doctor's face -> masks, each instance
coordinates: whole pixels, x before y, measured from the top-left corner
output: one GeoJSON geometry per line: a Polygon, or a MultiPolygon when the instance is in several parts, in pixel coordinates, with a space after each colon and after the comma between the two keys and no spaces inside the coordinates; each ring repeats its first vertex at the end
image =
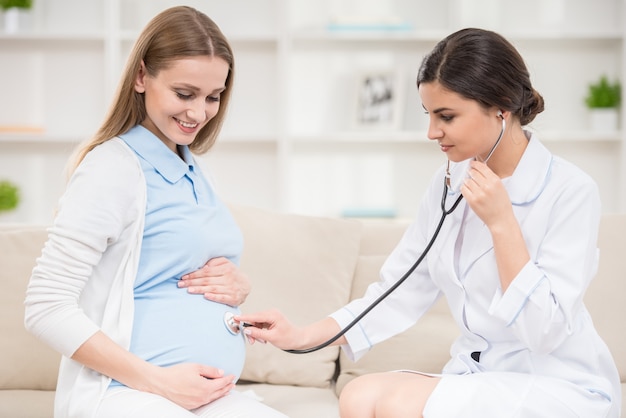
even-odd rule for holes
{"type": "Polygon", "coordinates": [[[437,141],[441,149],[450,161],[457,162],[472,158],[477,156],[486,157],[499,136],[502,125],[501,120],[497,115],[498,109],[486,109],[477,102],[466,98],[456,93],[446,89],[439,82],[422,83],[419,87],[419,92],[424,109],[429,116],[428,138],[437,141]]]}

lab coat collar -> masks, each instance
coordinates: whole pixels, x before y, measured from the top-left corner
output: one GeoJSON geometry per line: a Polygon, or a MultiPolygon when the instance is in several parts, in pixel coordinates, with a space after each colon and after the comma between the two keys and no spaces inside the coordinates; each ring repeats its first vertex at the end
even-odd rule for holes
{"type": "MultiPolygon", "coordinates": [[[[505,186],[513,206],[513,210],[518,221],[522,223],[527,213],[525,209],[527,205],[537,199],[545,188],[548,182],[551,170],[553,156],[534,134],[528,133],[529,143],[512,176],[507,179],[505,186]]],[[[466,264],[464,271],[460,272],[460,278],[464,276],[466,271],[481,257],[493,248],[493,244],[490,233],[487,227],[482,224],[474,224],[471,231],[466,231],[466,239],[471,239],[473,243],[471,250],[468,254],[469,260],[466,264]]],[[[464,211],[471,210],[468,206],[464,199],[459,206],[451,215],[441,232],[442,237],[435,247],[444,248],[447,244],[450,248],[454,248],[454,244],[444,243],[449,240],[456,240],[462,226],[464,217],[464,211]]],[[[470,160],[451,165],[451,186],[448,192],[448,202],[452,202],[458,195],[460,187],[466,176],[470,160]]],[[[442,252],[442,257],[453,257],[452,253],[442,252]]],[[[453,266],[453,259],[444,261],[449,265],[453,266]]]]}
{"type": "Polygon", "coordinates": [[[522,206],[533,202],[544,190],[549,180],[552,164],[553,156],[550,152],[539,140],[533,133],[527,132],[530,136],[529,143],[512,176],[508,181],[507,190],[513,206],[522,206]]]}
{"type": "MultiPolygon", "coordinates": [[[[534,133],[524,131],[529,139],[529,143],[513,174],[507,181],[507,190],[511,201],[514,206],[522,206],[532,202],[539,196],[546,186],[549,178],[553,156],[539,140],[534,133]]],[[[448,191],[448,197],[451,201],[460,193],[460,189],[467,176],[471,159],[456,163],[450,163],[451,185],[448,191]]]]}

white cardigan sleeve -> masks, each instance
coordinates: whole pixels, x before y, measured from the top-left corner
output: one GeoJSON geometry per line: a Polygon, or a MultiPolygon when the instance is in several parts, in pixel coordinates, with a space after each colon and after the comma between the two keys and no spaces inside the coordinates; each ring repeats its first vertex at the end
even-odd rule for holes
{"type": "MultiPolygon", "coordinates": [[[[136,222],[141,213],[136,197],[143,186],[143,176],[136,158],[120,140],[113,139],[97,147],[86,156],[71,178],[66,191],[60,201],[57,214],[41,255],[38,259],[27,288],[25,304],[25,325],[28,330],[63,355],[69,357],[100,328],[99,319],[94,314],[90,318],[81,307],[81,295],[96,266],[108,248],[122,236],[123,231],[136,222]]],[[[107,295],[102,295],[101,303],[103,311],[107,295]]],[[[111,282],[116,272],[111,265],[111,282]]]]}

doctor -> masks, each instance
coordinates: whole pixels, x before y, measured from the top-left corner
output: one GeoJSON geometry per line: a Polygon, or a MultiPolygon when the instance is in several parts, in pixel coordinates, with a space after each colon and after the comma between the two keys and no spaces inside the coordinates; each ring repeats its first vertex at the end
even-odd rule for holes
{"type": "Polygon", "coordinates": [[[374,345],[412,326],[443,294],[461,331],[450,350],[451,358],[440,375],[399,371],[360,376],[347,385],[340,397],[341,417],[436,417],[546,417],[619,417],[622,396],[617,371],[607,346],[597,334],[582,298],[597,269],[598,255],[596,246],[600,212],[598,189],[592,179],[574,165],[550,153],[537,137],[524,128],[545,108],[542,96],[532,87],[524,61],[512,45],[497,33],[476,29],[464,29],[448,36],[425,58],[418,73],[417,84],[423,106],[430,119],[428,137],[437,142],[449,161],[436,173],[422,201],[416,219],[381,269],[380,281],[369,286],[364,296],[315,324],[297,328],[275,310],[239,316],[235,319],[254,324],[244,330],[251,341],[265,340],[282,349],[310,348],[332,337],[403,275],[423,252],[442,218],[442,188],[448,177],[446,210],[462,195],[459,205],[446,219],[428,255],[403,284],[336,342],[356,361],[374,345]]]}

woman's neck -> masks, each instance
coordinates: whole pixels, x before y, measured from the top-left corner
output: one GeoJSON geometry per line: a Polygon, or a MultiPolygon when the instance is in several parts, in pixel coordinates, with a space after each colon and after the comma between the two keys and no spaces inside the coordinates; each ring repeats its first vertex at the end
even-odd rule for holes
{"type": "Polygon", "coordinates": [[[501,178],[510,177],[515,170],[525,151],[528,144],[528,139],[524,131],[519,124],[515,124],[505,131],[501,142],[487,163],[493,172],[501,178]]]}

